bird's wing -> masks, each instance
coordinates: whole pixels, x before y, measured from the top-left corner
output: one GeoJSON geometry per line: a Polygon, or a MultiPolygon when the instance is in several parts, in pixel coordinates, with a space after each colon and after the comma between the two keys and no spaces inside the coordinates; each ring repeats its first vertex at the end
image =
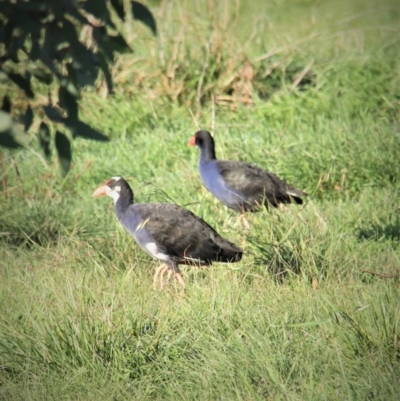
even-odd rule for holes
{"type": "Polygon", "coordinates": [[[173,257],[177,261],[188,259],[200,260],[205,262],[215,260],[221,260],[225,248],[229,248],[233,252],[241,252],[241,249],[223,238],[209,225],[203,220],[188,210],[173,204],[153,204],[135,204],[135,213],[139,213],[141,218],[141,222],[140,226],[146,230],[156,242],[158,246],[163,247],[162,251],[173,257]]]}
{"type": "Polygon", "coordinates": [[[233,161],[218,161],[219,171],[228,186],[242,193],[247,198],[249,202],[261,202],[263,197],[267,197],[270,202],[274,204],[273,200],[277,200],[283,196],[287,196],[287,192],[289,187],[286,183],[275,175],[256,166],[248,163],[233,161]]]}

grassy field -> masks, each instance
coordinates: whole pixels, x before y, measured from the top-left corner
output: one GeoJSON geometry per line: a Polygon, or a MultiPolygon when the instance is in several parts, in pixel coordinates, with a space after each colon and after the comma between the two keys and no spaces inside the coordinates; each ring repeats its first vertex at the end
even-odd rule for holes
{"type": "Polygon", "coordinates": [[[82,118],[112,138],[108,144],[75,139],[73,143],[74,166],[65,180],[60,178],[57,161],[45,162],[35,141],[23,153],[3,153],[7,160],[1,170],[0,217],[0,400],[397,400],[400,393],[400,45],[400,11],[396,0],[231,2],[227,1],[148,2],[159,24],[159,38],[152,37],[145,27],[129,22],[125,33],[136,52],[120,58],[114,70],[116,95],[104,98],[102,82],[82,100],[82,118]],[[138,248],[116,221],[110,199],[92,199],[91,194],[96,187],[115,174],[128,178],[138,201],[169,201],[188,207],[245,250],[244,259],[236,265],[216,264],[207,269],[182,268],[188,286],[184,298],[174,283],[163,291],[152,290],[152,277],[158,264],[138,248]],[[185,145],[198,127],[215,131],[218,157],[250,161],[273,172],[310,194],[306,205],[250,215],[251,231],[243,232],[237,216],[216,201],[201,185],[197,170],[198,151],[185,145]]]}

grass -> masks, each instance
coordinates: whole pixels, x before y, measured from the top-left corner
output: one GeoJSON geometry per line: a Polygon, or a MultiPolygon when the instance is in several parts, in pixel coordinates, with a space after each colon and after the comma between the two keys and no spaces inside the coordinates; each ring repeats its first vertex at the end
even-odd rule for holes
{"type": "Polygon", "coordinates": [[[209,2],[207,10],[202,2],[161,2],[153,5],[161,36],[154,40],[143,27],[127,24],[125,32],[135,47],[135,54],[122,56],[115,69],[116,95],[105,99],[96,91],[86,93],[81,117],[112,138],[109,144],[73,140],[74,166],[64,181],[60,177],[56,160],[43,161],[34,142],[24,153],[3,153],[8,162],[2,166],[0,206],[0,399],[9,400],[191,400],[396,400],[400,391],[400,266],[399,67],[398,12],[395,1],[346,2],[276,1],[260,6],[259,2],[209,2]],[[188,290],[182,299],[175,284],[164,291],[153,291],[151,285],[156,262],[147,257],[117,223],[109,200],[93,200],[90,195],[98,185],[116,174],[129,178],[138,201],[167,201],[185,205],[246,251],[242,262],[233,265],[217,264],[207,269],[183,268],[188,290]],[[198,152],[185,144],[197,128],[192,116],[202,128],[214,130],[219,157],[251,161],[275,173],[311,194],[305,206],[249,215],[252,229],[244,234],[235,214],[222,206],[202,187],[196,168],[198,152]],[[255,74],[251,80],[242,75],[246,56],[255,74]],[[294,85],[302,70],[307,80],[294,85]]]}

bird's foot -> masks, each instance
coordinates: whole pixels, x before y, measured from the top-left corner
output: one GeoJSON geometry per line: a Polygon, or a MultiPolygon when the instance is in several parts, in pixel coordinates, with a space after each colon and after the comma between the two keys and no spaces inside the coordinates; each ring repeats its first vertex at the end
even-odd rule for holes
{"type": "Polygon", "coordinates": [[[183,288],[184,291],[185,287],[185,283],[181,273],[179,270],[175,270],[169,266],[165,264],[163,264],[157,268],[156,272],[153,279],[153,288],[157,290],[157,282],[159,278],[160,284],[160,288],[163,289],[165,284],[165,282],[169,284],[172,274],[175,274],[176,278],[183,288]],[[167,278],[164,282],[164,276],[167,271],[167,278]]]}
{"type": "Polygon", "coordinates": [[[160,283],[162,289],[163,287],[162,277],[165,272],[165,271],[169,269],[169,266],[165,264],[161,264],[156,270],[155,274],[153,278],[153,288],[156,289],[157,289],[157,283],[159,276],[160,278],[160,283]]]}

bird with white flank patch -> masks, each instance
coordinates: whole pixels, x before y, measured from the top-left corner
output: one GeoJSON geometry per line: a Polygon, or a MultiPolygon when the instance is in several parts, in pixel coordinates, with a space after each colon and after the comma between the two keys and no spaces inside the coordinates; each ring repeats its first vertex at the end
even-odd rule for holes
{"type": "Polygon", "coordinates": [[[188,210],[173,204],[163,203],[134,203],[133,193],[128,183],[122,177],[113,177],[93,192],[93,197],[108,195],[114,200],[115,210],[117,218],[126,231],[132,236],[141,248],[151,256],[163,262],[157,269],[152,282],[156,288],[158,277],[162,288],[164,283],[163,276],[168,270],[168,280],[173,272],[177,279],[184,288],[185,283],[178,266],[179,264],[202,265],[210,265],[214,262],[237,262],[241,260],[243,251],[239,247],[223,238],[209,225],[203,220],[188,210]]]}
{"type": "Polygon", "coordinates": [[[261,205],[277,207],[280,204],[285,204],[293,201],[298,204],[304,203],[301,197],[308,195],[303,191],[295,188],[273,174],[254,165],[247,163],[238,161],[216,160],[214,139],[208,131],[199,131],[187,142],[191,146],[198,146],[200,150],[199,171],[202,180],[207,189],[220,201],[228,207],[233,209],[241,214],[246,228],[249,229],[249,224],[244,216],[245,211],[254,212],[260,209],[261,205]]]}

